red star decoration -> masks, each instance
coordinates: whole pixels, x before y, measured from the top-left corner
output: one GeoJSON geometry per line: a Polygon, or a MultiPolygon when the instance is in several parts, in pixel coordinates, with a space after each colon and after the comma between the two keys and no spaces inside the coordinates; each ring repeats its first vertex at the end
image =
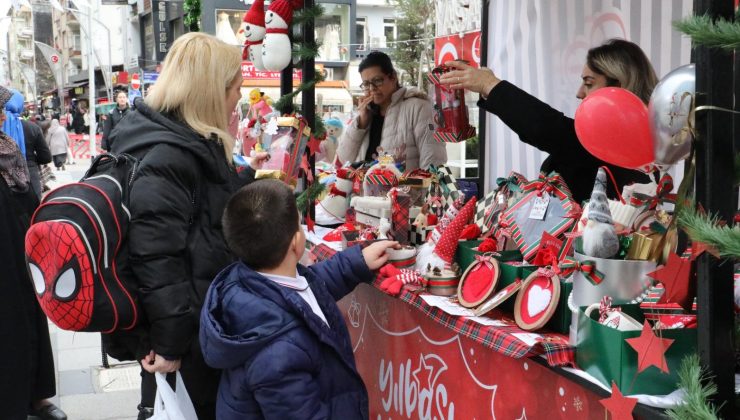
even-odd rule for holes
{"type": "Polygon", "coordinates": [[[313,183],[314,177],[313,173],[310,168],[307,155],[304,154],[302,157],[300,168],[303,170],[309,183],[313,183]]]}
{"type": "Polygon", "coordinates": [[[694,294],[689,280],[691,264],[688,258],[680,258],[676,253],[671,253],[666,264],[657,270],[647,275],[663,284],[665,290],[658,303],[672,302],[678,304],[687,311],[691,310],[694,294]]]}
{"type": "Polygon", "coordinates": [[[610,398],[598,400],[608,411],[611,415],[611,420],[633,420],[632,412],[637,402],[637,398],[624,397],[614,382],[612,380],[612,394],[610,398]]]}
{"type": "Polygon", "coordinates": [[[313,136],[312,135],[307,144],[307,146],[309,150],[309,155],[313,155],[320,150],[320,145],[321,141],[313,136]]]}
{"type": "Polygon", "coordinates": [[[656,336],[647,320],[645,320],[640,337],[624,339],[638,354],[638,374],[651,366],[655,366],[665,373],[669,373],[669,369],[665,357],[665,353],[675,340],[672,339],[660,338],[656,336]]]}
{"type": "Polygon", "coordinates": [[[712,255],[719,260],[720,256],[718,249],[713,246],[703,242],[693,242],[691,249],[692,250],[691,257],[691,261],[696,260],[702,253],[707,252],[712,255]]]}

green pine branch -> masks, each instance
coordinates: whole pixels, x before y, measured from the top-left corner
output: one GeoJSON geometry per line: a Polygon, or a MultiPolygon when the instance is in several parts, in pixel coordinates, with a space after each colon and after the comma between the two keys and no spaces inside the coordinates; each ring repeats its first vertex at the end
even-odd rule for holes
{"type": "Polygon", "coordinates": [[[324,8],[320,4],[316,4],[309,8],[305,8],[295,11],[293,17],[293,25],[301,25],[309,21],[314,21],[320,17],[324,14],[324,8]]]}
{"type": "Polygon", "coordinates": [[[302,192],[296,199],[297,208],[301,214],[304,214],[307,208],[309,203],[313,202],[323,193],[325,189],[325,185],[316,181],[309,185],[307,189],[302,192]]]}
{"type": "Polygon", "coordinates": [[[683,359],[679,370],[679,386],[686,392],[684,403],[666,411],[667,416],[673,420],[684,420],[688,419],[697,420],[714,420],[718,419],[718,408],[708,401],[710,397],[717,393],[717,387],[701,366],[698,355],[694,354],[690,354],[683,359]]]}
{"type": "Polygon", "coordinates": [[[692,241],[697,242],[702,242],[715,247],[723,258],[731,258],[740,259],[740,226],[731,227],[726,225],[720,226],[718,217],[705,214],[701,214],[691,205],[684,205],[678,211],[678,225],[684,229],[692,241]]]}
{"type": "Polygon", "coordinates": [[[190,32],[199,32],[199,27],[201,11],[201,0],[185,0],[183,5],[184,15],[183,22],[190,32]]]}
{"type": "Polygon", "coordinates": [[[314,41],[309,43],[305,42],[294,42],[293,47],[293,57],[298,57],[301,61],[318,57],[321,44],[322,43],[314,41]]]}
{"type": "Polygon", "coordinates": [[[292,108],[293,101],[296,96],[305,90],[315,87],[318,83],[324,80],[323,76],[320,74],[318,72],[312,80],[302,82],[295,90],[279,98],[279,100],[274,103],[273,108],[279,110],[283,113],[285,109],[292,108]]]}
{"type": "Polygon", "coordinates": [[[740,20],[730,21],[721,18],[714,21],[706,14],[701,16],[691,16],[679,21],[673,22],[674,28],[683,33],[690,36],[694,44],[701,45],[712,48],[718,48],[728,50],[732,50],[740,48],[740,20]]]}

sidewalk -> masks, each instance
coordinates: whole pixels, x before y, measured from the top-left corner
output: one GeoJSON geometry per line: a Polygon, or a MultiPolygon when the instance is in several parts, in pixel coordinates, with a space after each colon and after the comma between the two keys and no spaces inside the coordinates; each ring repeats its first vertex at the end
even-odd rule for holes
{"type": "MultiPolygon", "coordinates": [[[[56,372],[57,394],[51,401],[66,412],[69,420],[135,420],[138,413],[136,408],[139,401],[140,367],[134,362],[121,363],[109,357],[110,369],[102,369],[101,346],[100,333],[87,333],[63,331],[50,322],[49,328],[56,372]]],[[[52,170],[57,180],[48,184],[52,189],[65,184],[78,181],[84,174],[90,163],[88,159],[78,161],[73,165],[67,165],[65,171],[52,170]]]]}

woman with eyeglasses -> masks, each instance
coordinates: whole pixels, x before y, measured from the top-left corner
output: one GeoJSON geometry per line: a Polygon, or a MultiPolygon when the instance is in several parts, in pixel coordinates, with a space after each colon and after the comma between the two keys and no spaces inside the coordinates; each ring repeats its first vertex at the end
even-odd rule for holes
{"type": "Polygon", "coordinates": [[[441,165],[447,161],[445,144],[436,142],[433,138],[432,123],[433,107],[426,94],[417,89],[402,87],[399,82],[397,73],[393,67],[390,57],[382,52],[373,51],[360,63],[359,70],[363,82],[360,86],[366,94],[359,101],[358,114],[340,138],[337,155],[340,162],[372,161],[377,157],[379,146],[385,152],[393,155],[397,161],[405,162],[405,169],[427,168],[431,165],[441,165]]]}

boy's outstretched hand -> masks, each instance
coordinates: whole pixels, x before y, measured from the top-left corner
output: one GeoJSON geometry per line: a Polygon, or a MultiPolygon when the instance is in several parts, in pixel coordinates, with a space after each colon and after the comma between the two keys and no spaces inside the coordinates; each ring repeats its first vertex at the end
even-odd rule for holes
{"type": "Polygon", "coordinates": [[[363,257],[368,267],[371,271],[377,270],[387,263],[389,257],[386,253],[386,249],[389,248],[400,249],[400,244],[396,241],[389,241],[385,240],[373,243],[362,250],[363,257]]]}

